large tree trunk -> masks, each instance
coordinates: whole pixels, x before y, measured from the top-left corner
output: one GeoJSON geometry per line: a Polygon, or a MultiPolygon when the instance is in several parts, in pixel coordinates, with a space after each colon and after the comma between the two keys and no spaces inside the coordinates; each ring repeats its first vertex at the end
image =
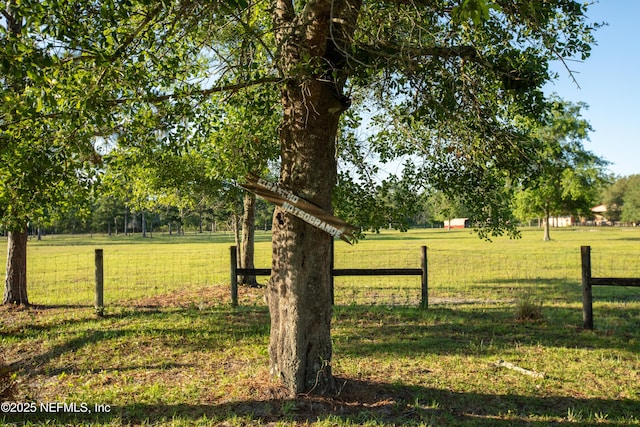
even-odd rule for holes
{"type": "MultiPolygon", "coordinates": [[[[243,205],[242,234],[242,245],[240,257],[240,267],[243,268],[251,269],[255,268],[254,263],[255,226],[255,216],[256,196],[249,192],[245,192],[243,205]]],[[[239,284],[255,287],[259,286],[255,275],[240,276],[239,284]]]]}
{"type": "Polygon", "coordinates": [[[6,268],[5,287],[3,300],[3,304],[29,305],[27,294],[27,247],[28,233],[26,229],[22,231],[13,231],[8,233],[7,259],[6,268]]]}
{"type": "MultiPolygon", "coordinates": [[[[270,357],[272,373],[280,377],[293,395],[310,392],[319,393],[331,393],[335,387],[331,369],[332,349],[330,331],[332,313],[330,287],[330,260],[331,236],[278,208],[274,211],[272,275],[267,293],[271,316],[270,357]]],[[[331,212],[331,194],[336,181],[335,139],[337,133],[339,113],[331,113],[335,109],[340,110],[340,104],[327,86],[318,82],[307,82],[304,88],[295,84],[290,84],[283,90],[284,122],[281,129],[282,165],[280,178],[281,184],[300,196],[326,210],[331,212]]]]}
{"type": "MultiPolygon", "coordinates": [[[[282,88],[283,121],[280,128],[281,161],[280,184],[327,211],[332,212],[331,198],[337,175],[335,154],[337,133],[340,115],[348,108],[351,101],[341,93],[348,73],[348,64],[343,54],[350,51],[350,44],[362,0],[320,0],[308,3],[298,13],[291,0],[274,0],[272,10],[278,48],[278,68],[288,77],[282,88]]],[[[331,271],[331,236],[277,207],[273,219],[272,249],[272,272],[266,295],[271,315],[270,356],[271,372],[282,380],[292,396],[304,393],[330,394],[336,390],[331,368],[332,347],[330,331],[332,311],[330,287],[331,271]]]]}

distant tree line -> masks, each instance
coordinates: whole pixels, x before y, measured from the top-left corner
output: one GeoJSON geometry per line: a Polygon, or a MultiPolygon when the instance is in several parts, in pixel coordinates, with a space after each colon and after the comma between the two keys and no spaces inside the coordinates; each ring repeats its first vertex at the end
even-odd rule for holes
{"type": "Polygon", "coordinates": [[[636,174],[617,178],[611,185],[606,187],[602,193],[602,202],[607,208],[607,217],[609,221],[620,222],[624,224],[637,226],[640,222],[640,174],[636,174]]]}
{"type": "MultiPolygon", "coordinates": [[[[47,234],[85,234],[94,233],[114,235],[162,233],[172,235],[180,235],[186,233],[205,233],[221,231],[233,232],[238,210],[242,211],[242,195],[237,193],[235,202],[226,197],[188,209],[167,205],[159,205],[141,210],[131,208],[127,200],[110,194],[96,195],[80,207],[49,213],[29,223],[29,231],[32,236],[47,234]]],[[[386,193],[387,216],[378,219],[379,228],[407,229],[414,228],[440,228],[447,219],[469,217],[469,211],[463,202],[440,191],[426,192],[409,196],[400,194],[399,185],[389,185],[384,191],[379,187],[378,203],[385,198],[381,194],[386,193]],[[410,204],[393,199],[405,196],[410,199],[410,204]],[[410,209],[401,205],[411,205],[410,209]]],[[[553,214],[557,216],[570,215],[588,220],[594,218],[589,209],[603,203],[607,208],[606,216],[609,221],[634,226],[640,223],[640,174],[613,178],[603,182],[587,193],[583,193],[578,203],[559,203],[553,214]]],[[[527,199],[528,192],[523,192],[513,200],[516,221],[521,224],[544,224],[543,212],[536,214],[519,208],[527,199]]],[[[270,231],[274,206],[258,197],[256,201],[254,229],[270,231]]]]}
{"type": "MultiPolygon", "coordinates": [[[[81,207],[48,213],[31,221],[28,226],[29,234],[33,236],[40,236],[48,234],[89,234],[93,233],[115,235],[143,234],[151,238],[155,232],[172,235],[181,235],[187,233],[204,233],[222,231],[234,231],[234,215],[238,212],[225,201],[215,204],[198,206],[194,209],[185,209],[178,206],[159,206],[142,209],[133,209],[126,200],[109,195],[101,195],[85,202],[81,207]]],[[[255,228],[261,230],[270,230],[274,206],[258,198],[255,209],[255,228]]],[[[237,200],[241,210],[242,199],[237,200]]]]}

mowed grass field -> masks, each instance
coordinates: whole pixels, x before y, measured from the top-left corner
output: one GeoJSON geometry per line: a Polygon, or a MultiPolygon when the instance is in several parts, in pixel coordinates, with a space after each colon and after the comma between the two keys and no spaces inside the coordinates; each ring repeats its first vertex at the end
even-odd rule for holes
{"type": "MultiPolygon", "coordinates": [[[[580,297],[580,245],[592,245],[592,268],[594,277],[640,277],[640,264],[637,259],[640,248],[640,228],[599,228],[553,229],[551,242],[543,242],[541,229],[523,230],[521,239],[496,238],[491,243],[478,239],[470,230],[412,230],[406,233],[390,232],[371,234],[354,246],[337,240],[335,247],[335,268],[420,268],[420,246],[428,246],[429,293],[431,303],[511,301],[526,298],[571,302],[580,297]]],[[[104,252],[105,300],[107,306],[129,305],[142,299],[170,293],[224,287],[230,282],[229,247],[234,243],[230,233],[177,236],[158,235],[144,239],[139,236],[46,236],[43,241],[31,240],[28,246],[28,273],[30,302],[41,305],[92,305],[94,301],[94,250],[100,247],[104,252]]],[[[335,277],[336,304],[340,305],[361,304],[416,305],[420,299],[420,278],[415,276],[375,277],[335,277]]],[[[271,262],[270,233],[257,232],[255,267],[268,268],[271,262]]],[[[632,298],[638,295],[638,289],[610,288],[605,290],[607,297],[632,298]]],[[[0,250],[0,274],[4,275],[6,252],[0,250]]],[[[602,289],[595,289],[596,297],[602,289]]]]}
{"type": "MultiPolygon", "coordinates": [[[[356,425],[510,426],[515,425],[640,425],[640,288],[594,288],[595,331],[581,329],[580,245],[592,245],[593,276],[639,277],[640,229],[602,228],[552,230],[552,242],[542,242],[542,230],[524,230],[522,240],[497,239],[488,244],[467,231],[419,230],[373,234],[353,247],[336,241],[336,268],[420,267],[420,245],[428,246],[430,305],[427,311],[419,309],[419,277],[337,278],[333,327],[334,351],[333,370],[341,387],[338,396],[286,398],[278,383],[269,376],[268,359],[269,318],[260,289],[240,289],[240,308],[229,307],[229,249],[232,239],[229,235],[132,237],[51,237],[29,243],[30,298],[36,307],[30,309],[0,308],[0,357],[14,386],[3,400],[13,402],[0,416],[0,423],[39,425],[308,425],[331,426],[356,425]],[[105,249],[106,318],[98,319],[92,310],[93,248],[105,249]],[[532,307],[542,317],[528,321],[515,315],[522,307],[532,307]],[[20,403],[36,403],[35,412],[17,412],[20,403]]],[[[256,267],[270,265],[269,234],[258,235],[256,267]]]]}

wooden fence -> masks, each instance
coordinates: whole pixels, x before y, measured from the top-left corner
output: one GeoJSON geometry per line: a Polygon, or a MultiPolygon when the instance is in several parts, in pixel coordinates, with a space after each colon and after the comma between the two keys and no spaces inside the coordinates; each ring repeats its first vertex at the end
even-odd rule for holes
{"type": "Polygon", "coordinates": [[[581,246],[582,285],[583,320],[583,328],[592,330],[594,328],[593,323],[593,307],[592,286],[619,286],[640,287],[640,278],[594,278],[591,274],[591,246],[581,246]]]}
{"type": "MultiPolygon", "coordinates": [[[[335,269],[333,256],[334,252],[332,247],[331,276],[331,295],[332,305],[334,302],[334,282],[333,278],[339,276],[421,276],[421,297],[420,306],[425,309],[428,308],[428,291],[427,250],[426,246],[421,246],[421,268],[388,268],[366,269],[355,268],[351,269],[335,269]]],[[[231,302],[233,306],[238,306],[238,283],[237,279],[239,275],[254,276],[269,276],[271,273],[271,269],[253,269],[239,268],[237,261],[237,250],[236,246],[230,246],[230,253],[231,302]]]]}

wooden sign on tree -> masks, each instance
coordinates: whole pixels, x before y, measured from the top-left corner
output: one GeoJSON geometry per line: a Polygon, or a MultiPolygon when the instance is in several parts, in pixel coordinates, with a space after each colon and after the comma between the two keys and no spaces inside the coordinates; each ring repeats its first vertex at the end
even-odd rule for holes
{"type": "Polygon", "coordinates": [[[280,207],[287,212],[320,229],[335,237],[338,237],[351,245],[354,238],[355,227],[329,213],[312,203],[296,195],[289,190],[277,184],[265,180],[261,178],[251,177],[247,177],[247,183],[238,184],[243,188],[272,203],[280,207]]]}

